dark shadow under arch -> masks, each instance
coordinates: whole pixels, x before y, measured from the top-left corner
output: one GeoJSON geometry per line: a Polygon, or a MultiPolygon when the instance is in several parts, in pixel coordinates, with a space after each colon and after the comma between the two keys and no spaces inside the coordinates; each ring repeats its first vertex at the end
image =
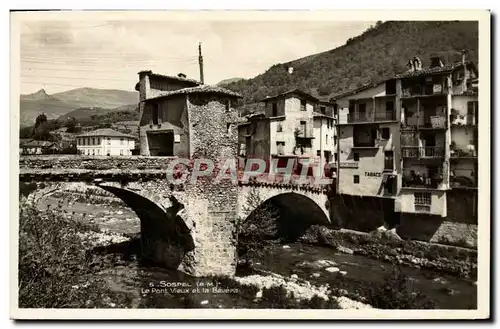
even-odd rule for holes
{"type": "Polygon", "coordinates": [[[275,236],[266,236],[265,238],[273,239],[278,238],[284,241],[291,242],[296,241],[299,237],[303,235],[308,228],[313,225],[329,225],[330,221],[325,213],[316,202],[304,195],[296,193],[290,192],[277,195],[266,200],[255,208],[246,219],[243,225],[247,227],[254,224],[254,227],[263,224],[259,217],[270,209],[272,213],[276,215],[275,221],[276,225],[275,236]]]}
{"type": "Polygon", "coordinates": [[[96,185],[113,194],[125,202],[137,215],[140,219],[141,225],[141,247],[140,258],[142,263],[153,265],[158,265],[174,269],[177,269],[182,261],[185,254],[194,249],[194,243],[189,229],[181,217],[176,214],[184,207],[175,198],[171,197],[172,206],[165,210],[149,199],[129,190],[111,186],[106,186],[96,185]]]}

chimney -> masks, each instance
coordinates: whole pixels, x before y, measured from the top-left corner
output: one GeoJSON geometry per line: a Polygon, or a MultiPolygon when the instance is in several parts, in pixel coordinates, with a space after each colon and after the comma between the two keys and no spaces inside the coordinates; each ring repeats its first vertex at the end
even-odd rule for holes
{"type": "Polygon", "coordinates": [[[412,72],[415,71],[415,68],[413,60],[409,60],[407,64],[408,69],[412,72]]]}
{"type": "Polygon", "coordinates": [[[430,66],[431,68],[436,67],[443,67],[444,65],[440,58],[436,56],[430,58],[430,66]]]}
{"type": "Polygon", "coordinates": [[[179,73],[177,76],[180,78],[186,78],[186,75],[183,73],[179,73]]]}
{"type": "Polygon", "coordinates": [[[203,86],[204,83],[203,64],[203,60],[201,48],[201,41],[199,44],[199,61],[200,77],[200,81],[203,86]]]}
{"type": "Polygon", "coordinates": [[[414,66],[414,70],[416,71],[420,71],[422,68],[422,63],[420,59],[421,58],[415,57],[413,58],[414,66]]]}

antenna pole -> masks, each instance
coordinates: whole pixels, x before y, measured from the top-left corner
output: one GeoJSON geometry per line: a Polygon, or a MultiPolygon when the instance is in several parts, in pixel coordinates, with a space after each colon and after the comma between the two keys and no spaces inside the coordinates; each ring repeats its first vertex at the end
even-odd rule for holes
{"type": "Polygon", "coordinates": [[[203,65],[203,60],[201,47],[201,43],[200,41],[198,49],[199,51],[199,58],[198,56],[199,61],[200,77],[200,81],[202,85],[204,84],[204,80],[203,65]]]}

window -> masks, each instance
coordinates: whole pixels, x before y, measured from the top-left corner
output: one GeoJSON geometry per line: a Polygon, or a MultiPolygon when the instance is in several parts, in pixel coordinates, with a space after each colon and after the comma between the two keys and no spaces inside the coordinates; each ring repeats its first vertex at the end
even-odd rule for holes
{"type": "Polygon", "coordinates": [[[425,192],[416,192],[418,193],[414,193],[414,201],[415,205],[421,205],[430,206],[431,204],[431,193],[425,192]]]}
{"type": "Polygon", "coordinates": [[[338,161],[338,155],[335,151],[334,156],[334,160],[335,162],[338,161]]]}
{"type": "Polygon", "coordinates": [[[334,144],[337,144],[337,136],[333,136],[334,142],[334,144]]]}
{"type": "Polygon", "coordinates": [[[107,156],[110,156],[110,151],[108,149],[107,154],[107,156]]]}
{"type": "Polygon", "coordinates": [[[92,155],[95,155],[95,149],[92,149],[92,155]]]}
{"type": "Polygon", "coordinates": [[[101,143],[101,142],[100,138],[97,138],[97,144],[100,145],[101,143]]]}
{"type": "Polygon", "coordinates": [[[108,137],[107,140],[107,145],[111,145],[111,138],[108,137]]]}
{"type": "Polygon", "coordinates": [[[478,101],[470,101],[468,102],[467,103],[467,114],[469,115],[473,115],[478,109],[478,101]]]}
{"type": "Polygon", "coordinates": [[[355,175],[354,174],[353,179],[354,184],[359,184],[359,175],[355,175]]]}
{"type": "Polygon", "coordinates": [[[282,132],[283,130],[283,128],[282,123],[278,123],[277,126],[277,132],[282,132]]]}
{"type": "Polygon", "coordinates": [[[277,152],[279,155],[283,155],[284,153],[285,142],[278,142],[276,143],[277,145],[277,152]]]}
{"type": "Polygon", "coordinates": [[[390,128],[386,128],[388,127],[384,128],[381,128],[380,132],[381,136],[381,139],[386,140],[388,140],[390,137],[390,128]]]}
{"type": "Polygon", "coordinates": [[[152,118],[153,124],[158,124],[159,122],[158,117],[159,119],[159,105],[157,104],[153,104],[152,114],[152,118]]]}
{"type": "Polygon", "coordinates": [[[275,103],[272,103],[272,116],[274,117],[278,115],[277,107],[277,103],[273,102],[275,103]]]}
{"type": "Polygon", "coordinates": [[[300,110],[302,111],[306,111],[306,104],[307,104],[306,100],[301,100],[300,110]]]}
{"type": "Polygon", "coordinates": [[[300,133],[305,136],[306,132],[306,121],[300,121],[300,133]]]}
{"type": "Polygon", "coordinates": [[[100,151],[101,150],[97,149],[97,155],[100,155],[100,151]]]}
{"type": "Polygon", "coordinates": [[[317,150],[317,156],[321,156],[321,150],[317,150]]]}
{"type": "Polygon", "coordinates": [[[391,95],[396,94],[396,81],[394,80],[390,80],[386,82],[386,93],[387,95],[391,95]]]}
{"type": "Polygon", "coordinates": [[[80,145],[85,145],[85,138],[81,138],[80,141],[80,145]]]}
{"type": "Polygon", "coordinates": [[[338,104],[335,103],[334,105],[333,112],[334,117],[336,117],[338,113],[338,104]]]}
{"type": "Polygon", "coordinates": [[[325,115],[326,113],[326,107],[324,106],[320,106],[320,113],[325,115]]]}
{"type": "Polygon", "coordinates": [[[353,158],[354,156],[354,161],[359,161],[359,153],[354,153],[353,158]]]}
{"type": "Polygon", "coordinates": [[[229,112],[231,107],[231,102],[230,100],[226,100],[225,104],[225,108],[226,112],[229,112]]]}
{"type": "Polygon", "coordinates": [[[120,155],[123,156],[123,149],[120,149],[120,155]]]}
{"type": "Polygon", "coordinates": [[[384,169],[387,170],[391,170],[391,172],[394,168],[394,164],[393,166],[394,161],[393,160],[394,158],[393,151],[385,151],[384,155],[385,155],[384,169]]]}
{"type": "Polygon", "coordinates": [[[120,145],[123,145],[124,141],[124,139],[122,138],[120,138],[120,145]]]}

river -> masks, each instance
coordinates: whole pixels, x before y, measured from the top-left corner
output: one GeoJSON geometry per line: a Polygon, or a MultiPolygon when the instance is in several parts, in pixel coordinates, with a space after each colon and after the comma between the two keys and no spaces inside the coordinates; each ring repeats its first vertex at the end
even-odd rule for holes
{"type": "MultiPolygon", "coordinates": [[[[136,258],[126,261],[118,262],[107,267],[98,274],[110,284],[111,289],[122,292],[130,297],[133,307],[144,308],[163,308],[196,307],[219,308],[255,308],[254,301],[246,299],[237,293],[213,293],[210,286],[214,282],[210,279],[188,277],[180,272],[154,267],[145,267],[140,265],[136,258]],[[186,282],[184,286],[174,293],[169,289],[178,282],[186,282]],[[210,288],[208,293],[204,293],[203,288],[210,288]],[[198,288],[195,293],[189,293],[198,288]]],[[[268,271],[287,277],[294,275],[317,286],[328,283],[331,285],[342,276],[343,288],[349,291],[356,290],[358,286],[382,282],[393,270],[392,264],[358,255],[345,254],[331,248],[304,244],[298,242],[286,245],[274,244],[266,245],[262,252],[249,257],[257,269],[268,271]],[[336,267],[335,273],[329,272],[328,267],[336,267]]],[[[410,280],[414,288],[431,297],[439,309],[475,309],[477,301],[477,287],[473,281],[450,276],[430,270],[412,268],[403,266],[402,270],[410,280]]],[[[81,218],[114,232],[131,234],[140,232],[140,222],[131,210],[125,207],[107,206],[74,202],[70,203],[61,204],[61,210],[65,210],[75,218],[81,218]]],[[[47,204],[57,208],[59,200],[49,198],[39,205],[39,209],[46,209],[47,204]]]]}

